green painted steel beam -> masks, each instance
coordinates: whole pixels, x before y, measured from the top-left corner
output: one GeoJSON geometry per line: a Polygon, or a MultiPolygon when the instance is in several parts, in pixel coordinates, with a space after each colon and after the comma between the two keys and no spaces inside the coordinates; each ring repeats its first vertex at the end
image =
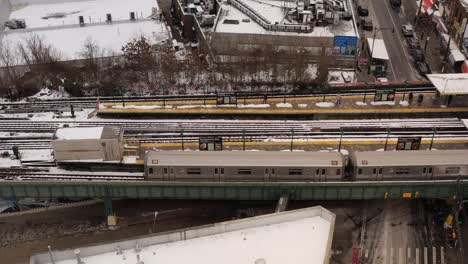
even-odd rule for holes
{"type": "Polygon", "coordinates": [[[450,199],[460,195],[468,199],[468,180],[462,181],[452,180],[448,181],[423,181],[401,182],[339,182],[293,183],[232,183],[170,182],[136,181],[117,182],[101,181],[0,181],[0,198],[21,198],[26,197],[49,198],[61,197],[76,198],[101,198],[105,199],[122,198],[179,199],[211,199],[234,200],[275,200],[285,193],[289,194],[291,200],[334,200],[414,198],[418,197],[425,198],[433,198],[450,199]]]}

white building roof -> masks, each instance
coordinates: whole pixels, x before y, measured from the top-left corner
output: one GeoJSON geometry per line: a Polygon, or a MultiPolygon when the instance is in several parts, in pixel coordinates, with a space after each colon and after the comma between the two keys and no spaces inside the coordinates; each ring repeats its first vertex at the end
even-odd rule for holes
{"type": "Polygon", "coordinates": [[[377,59],[385,60],[389,60],[389,56],[386,48],[384,40],[382,39],[367,38],[368,48],[369,46],[369,51],[372,52],[372,58],[377,59]]]}
{"type": "MultiPolygon", "coordinates": [[[[208,226],[159,235],[80,249],[81,260],[87,264],[117,264],[138,263],[135,249],[137,241],[141,250],[138,254],[141,261],[145,263],[172,264],[202,263],[207,264],[252,264],[256,263],[277,264],[293,263],[298,264],[312,263],[316,264],[329,263],[330,253],[334,227],[335,215],[319,206],[303,209],[220,223],[208,226]],[[118,246],[122,250],[121,254],[117,254],[118,246]]],[[[57,252],[53,252],[54,259],[56,264],[76,264],[77,261],[72,250],[57,252]]],[[[31,256],[30,264],[43,264],[51,262],[48,253],[31,256]]]]}
{"type": "Polygon", "coordinates": [[[71,128],[60,128],[56,130],[55,135],[55,139],[64,140],[90,139],[100,139],[103,131],[103,127],[75,127],[71,128]]]}
{"type": "Polygon", "coordinates": [[[428,74],[427,76],[432,83],[441,94],[445,95],[468,94],[468,73],[456,73],[452,74],[428,74]]]}

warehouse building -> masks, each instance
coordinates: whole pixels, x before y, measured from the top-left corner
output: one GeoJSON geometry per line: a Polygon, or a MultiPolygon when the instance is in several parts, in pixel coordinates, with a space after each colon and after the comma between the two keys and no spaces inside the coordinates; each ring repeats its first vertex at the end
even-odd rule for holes
{"type": "Polygon", "coordinates": [[[61,161],[79,160],[86,161],[121,161],[123,154],[123,130],[119,127],[74,127],[72,128],[59,128],[55,131],[52,142],[55,160],[60,162],[61,161]]]}
{"type": "Polygon", "coordinates": [[[322,207],[317,206],[309,208],[266,215],[220,223],[135,239],[71,250],[45,253],[32,256],[30,260],[30,264],[44,264],[48,263],[63,264],[74,264],[78,263],[95,264],[153,263],[164,264],[185,264],[190,263],[219,264],[283,264],[287,263],[302,264],[328,264],[331,256],[331,248],[335,219],[335,215],[322,207]]]}

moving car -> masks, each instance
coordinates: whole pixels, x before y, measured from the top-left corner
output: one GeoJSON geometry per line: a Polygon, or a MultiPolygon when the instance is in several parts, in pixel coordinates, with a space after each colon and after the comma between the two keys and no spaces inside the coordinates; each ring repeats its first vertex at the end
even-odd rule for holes
{"type": "Polygon", "coordinates": [[[426,62],[421,62],[417,61],[416,64],[416,68],[419,73],[423,76],[426,77],[426,75],[431,73],[431,70],[429,66],[426,62]]]}
{"type": "Polygon", "coordinates": [[[10,29],[21,29],[26,28],[26,24],[24,19],[10,19],[4,23],[5,27],[8,27],[10,29]]]}

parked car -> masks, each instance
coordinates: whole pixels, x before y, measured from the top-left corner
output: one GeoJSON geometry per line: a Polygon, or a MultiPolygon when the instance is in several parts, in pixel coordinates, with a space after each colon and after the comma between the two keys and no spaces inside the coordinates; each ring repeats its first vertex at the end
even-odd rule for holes
{"type": "Polygon", "coordinates": [[[372,20],[368,19],[361,19],[361,24],[363,29],[365,30],[372,31],[373,29],[373,24],[372,20]]]}
{"type": "Polygon", "coordinates": [[[5,27],[8,27],[10,29],[21,29],[26,28],[26,24],[24,19],[10,19],[4,23],[5,27]]]}
{"type": "Polygon", "coordinates": [[[345,83],[350,83],[351,81],[351,76],[346,72],[341,72],[341,75],[345,83]]]}
{"type": "Polygon", "coordinates": [[[416,62],[416,68],[419,73],[423,76],[426,77],[426,75],[431,73],[431,70],[429,66],[426,62],[416,62]]]}
{"type": "Polygon", "coordinates": [[[413,37],[409,38],[406,38],[409,49],[420,49],[420,43],[418,39],[413,37]]]}
{"type": "Polygon", "coordinates": [[[387,84],[389,82],[388,78],[382,77],[378,78],[377,77],[377,81],[382,84],[387,84]]]}
{"type": "Polygon", "coordinates": [[[410,24],[405,24],[407,25],[403,25],[401,29],[404,36],[407,37],[413,37],[414,35],[414,27],[410,24]]]}
{"type": "Polygon", "coordinates": [[[410,49],[410,54],[412,58],[416,61],[421,61],[421,62],[425,61],[425,56],[424,52],[420,49],[412,49],[411,51],[410,49]]]}
{"type": "Polygon", "coordinates": [[[358,12],[359,16],[368,16],[369,14],[368,7],[365,5],[359,5],[358,8],[358,12]]]}

